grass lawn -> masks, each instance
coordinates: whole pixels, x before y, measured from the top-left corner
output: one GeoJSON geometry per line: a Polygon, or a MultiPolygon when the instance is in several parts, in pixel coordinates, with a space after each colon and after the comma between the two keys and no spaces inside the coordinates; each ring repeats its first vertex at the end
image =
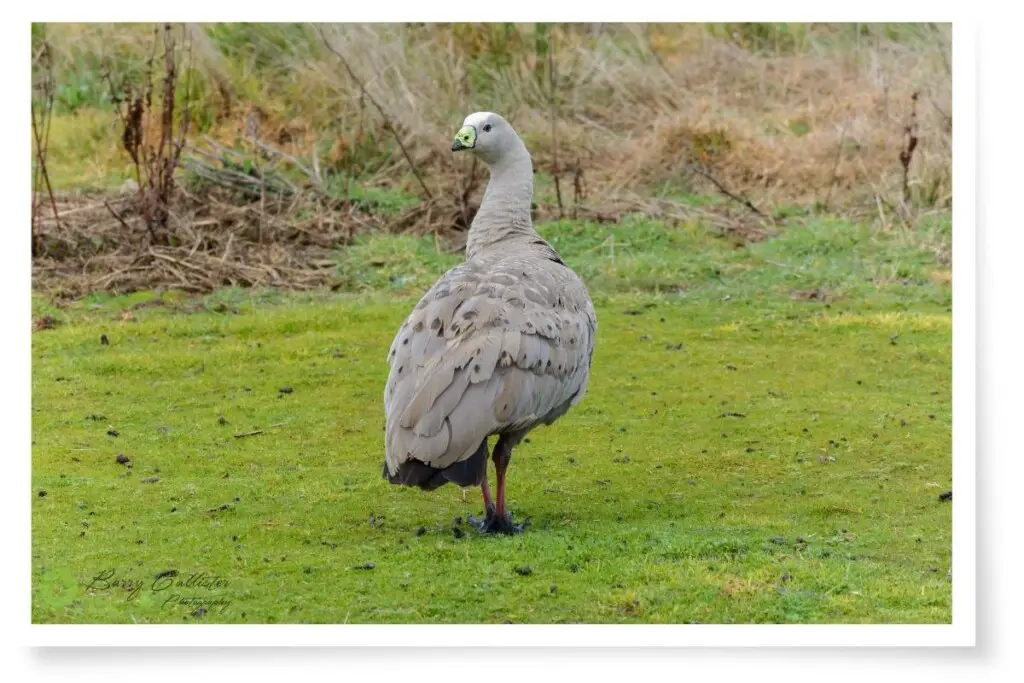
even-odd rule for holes
{"type": "Polygon", "coordinates": [[[33,332],[33,620],[66,623],[672,622],[950,623],[951,507],[939,495],[951,488],[951,326],[948,269],[938,266],[930,246],[948,234],[948,225],[897,234],[828,219],[794,219],[778,237],[740,248],[697,225],[670,227],[638,220],[609,227],[567,222],[541,228],[592,287],[600,323],[590,391],[584,402],[552,427],[537,429],[512,457],[509,504],[518,518],[532,518],[526,532],[514,537],[480,537],[463,520],[482,509],[478,491],[446,487],[432,493],[389,486],[381,477],[385,356],[393,335],[420,292],[459,257],[440,254],[429,239],[370,237],[338,256],[343,292],[306,294],[228,290],[196,300],[172,293],[89,298],[63,308],[36,298],[35,316],[52,315],[55,328],[33,332]]]}

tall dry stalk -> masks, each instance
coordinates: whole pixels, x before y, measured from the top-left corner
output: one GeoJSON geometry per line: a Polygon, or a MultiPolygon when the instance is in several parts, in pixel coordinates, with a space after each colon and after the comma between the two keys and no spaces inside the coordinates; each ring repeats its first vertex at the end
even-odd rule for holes
{"type": "MultiPolygon", "coordinates": [[[[538,39],[538,53],[543,49],[543,55],[547,60],[548,102],[551,130],[553,167],[552,165],[552,173],[556,194],[559,221],[564,217],[564,213],[560,181],[560,171],[558,155],[558,100],[557,77],[553,58],[554,50],[554,36],[549,26],[547,26],[545,40],[538,39]]],[[[543,56],[539,53],[538,58],[543,56]]]]}
{"type": "MultiPolygon", "coordinates": [[[[134,79],[128,75],[116,77],[109,71],[105,74],[113,103],[117,107],[122,147],[131,159],[138,188],[138,209],[152,244],[166,244],[168,240],[168,227],[175,190],[175,173],[179,167],[191,121],[192,94],[189,79],[193,69],[191,42],[183,25],[177,33],[171,24],[154,27],[152,52],[139,76],[134,79]],[[178,89],[184,87],[184,94],[179,106],[178,89]],[[181,82],[183,68],[186,80],[181,82]]],[[[115,217],[123,222],[123,218],[115,212],[115,217]]]]}
{"type": "Polygon", "coordinates": [[[904,139],[899,158],[902,169],[902,199],[905,206],[909,205],[911,200],[911,193],[909,181],[910,166],[919,141],[918,134],[919,129],[917,119],[917,104],[920,93],[914,92],[911,96],[912,104],[908,121],[904,128],[904,139]]]}
{"type": "Polygon", "coordinates": [[[51,47],[44,34],[38,48],[33,51],[33,85],[31,119],[34,151],[33,190],[31,218],[32,226],[32,252],[34,257],[40,252],[39,243],[38,226],[43,199],[41,194],[44,187],[47,194],[56,224],[60,229],[60,218],[47,166],[47,157],[54,102],[55,86],[51,47]]]}

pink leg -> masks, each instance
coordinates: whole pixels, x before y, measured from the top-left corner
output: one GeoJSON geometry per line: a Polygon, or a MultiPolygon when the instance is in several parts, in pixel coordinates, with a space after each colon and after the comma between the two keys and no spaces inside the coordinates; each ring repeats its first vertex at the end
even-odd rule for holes
{"type": "Polygon", "coordinates": [[[490,494],[485,477],[481,484],[487,515],[485,520],[470,520],[483,533],[516,533],[523,530],[526,522],[514,525],[511,521],[511,517],[506,508],[506,473],[511,457],[512,444],[519,439],[509,439],[504,434],[495,446],[492,456],[497,474],[497,484],[496,507],[491,504],[490,494]]]}
{"type": "Polygon", "coordinates": [[[486,471],[485,471],[483,479],[481,483],[481,489],[485,507],[485,514],[495,506],[491,496],[486,471]]]}
{"type": "MultiPolygon", "coordinates": [[[[497,503],[496,512],[497,516],[502,517],[506,516],[506,497],[505,492],[506,472],[509,460],[509,457],[501,457],[495,460],[497,476],[497,503]]],[[[505,456],[504,451],[501,455],[505,456]]]]}

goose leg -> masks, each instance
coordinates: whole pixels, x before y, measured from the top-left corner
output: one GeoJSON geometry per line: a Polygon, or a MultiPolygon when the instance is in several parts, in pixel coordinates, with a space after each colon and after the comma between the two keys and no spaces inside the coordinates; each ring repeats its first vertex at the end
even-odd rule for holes
{"type": "Polygon", "coordinates": [[[480,531],[484,533],[500,533],[511,534],[521,532],[527,523],[513,524],[511,516],[506,509],[505,485],[507,468],[510,461],[512,448],[518,439],[503,435],[499,439],[493,450],[492,458],[495,463],[498,482],[497,487],[497,505],[490,505],[490,494],[485,477],[482,486],[484,493],[486,512],[486,517],[483,521],[471,518],[470,522],[480,531]]]}
{"type": "Polygon", "coordinates": [[[492,510],[495,506],[491,496],[491,494],[488,483],[486,471],[481,486],[482,494],[485,506],[485,511],[492,510]]]}
{"type": "MultiPolygon", "coordinates": [[[[492,515],[495,509],[495,505],[492,498],[488,482],[486,470],[485,471],[480,486],[485,508],[485,512],[488,516],[492,515]]],[[[469,516],[468,518],[470,523],[477,524],[482,523],[482,520],[469,516]]]]}

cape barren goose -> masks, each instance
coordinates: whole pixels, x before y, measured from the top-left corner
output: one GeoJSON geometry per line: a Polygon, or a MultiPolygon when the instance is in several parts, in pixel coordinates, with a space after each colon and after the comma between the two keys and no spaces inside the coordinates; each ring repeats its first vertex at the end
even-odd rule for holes
{"type": "Polygon", "coordinates": [[[582,400],[587,389],[596,333],[596,314],[584,283],[535,230],[531,220],[533,171],[530,153],[508,122],[496,113],[478,112],[467,117],[452,144],[452,151],[470,151],[490,168],[490,181],[468,234],[465,262],[446,272],[425,295],[400,327],[388,354],[390,371],[384,394],[386,421],[386,448],[383,475],[391,483],[433,490],[449,482],[465,487],[481,486],[486,517],[469,521],[482,532],[515,533],[525,525],[514,523],[506,505],[506,474],[513,448],[536,426],[553,422],[582,400]],[[488,437],[498,436],[490,456],[495,464],[497,481],[496,499],[492,499],[487,477],[488,437]]]}

